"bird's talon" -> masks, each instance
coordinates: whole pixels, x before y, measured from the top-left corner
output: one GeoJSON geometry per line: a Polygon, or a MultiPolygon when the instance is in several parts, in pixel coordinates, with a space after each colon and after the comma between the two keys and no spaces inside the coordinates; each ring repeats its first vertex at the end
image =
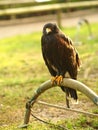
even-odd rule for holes
{"type": "Polygon", "coordinates": [[[60,85],[61,84],[63,80],[63,76],[61,74],[59,77],[58,75],[57,81],[57,85],[60,85]]]}
{"type": "Polygon", "coordinates": [[[61,76],[58,76],[52,77],[51,82],[52,80],[52,84],[55,84],[60,85],[61,84],[63,80],[63,76],[59,75],[61,76]]]}
{"type": "Polygon", "coordinates": [[[52,85],[56,83],[57,76],[53,77],[51,79],[52,85]]]}

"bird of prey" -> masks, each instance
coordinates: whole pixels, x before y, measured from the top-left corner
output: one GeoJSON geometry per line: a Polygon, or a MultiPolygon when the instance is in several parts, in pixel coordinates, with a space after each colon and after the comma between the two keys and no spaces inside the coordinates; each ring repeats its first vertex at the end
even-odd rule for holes
{"type": "Polygon", "coordinates": [[[80,65],[80,59],[77,51],[73,45],[72,40],[63,33],[55,23],[48,23],[44,25],[43,29],[43,33],[41,39],[41,45],[43,58],[47,67],[49,71],[52,76],[52,83],[54,83],[56,82],[66,94],[66,104],[68,108],[70,107],[69,104],[69,97],[73,98],[76,101],[76,103],[78,98],[76,90],[69,88],[66,85],[66,89],[64,86],[60,86],[60,84],[62,81],[65,76],[66,78],[66,73],[67,73],[71,76],[69,77],[76,80],[77,78],[78,69],[80,65]]]}

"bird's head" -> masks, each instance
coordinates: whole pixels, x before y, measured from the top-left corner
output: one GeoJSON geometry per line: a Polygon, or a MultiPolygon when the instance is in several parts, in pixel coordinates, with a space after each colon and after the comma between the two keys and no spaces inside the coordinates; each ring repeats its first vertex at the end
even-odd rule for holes
{"type": "Polygon", "coordinates": [[[59,29],[56,24],[52,23],[48,23],[44,25],[43,30],[43,34],[47,34],[46,35],[53,33],[58,33],[59,31],[59,29]]]}

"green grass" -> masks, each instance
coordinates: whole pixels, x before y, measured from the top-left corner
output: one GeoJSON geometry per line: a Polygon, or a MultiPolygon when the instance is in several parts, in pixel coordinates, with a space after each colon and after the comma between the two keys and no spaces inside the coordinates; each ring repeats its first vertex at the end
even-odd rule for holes
{"type": "MultiPolygon", "coordinates": [[[[24,116],[25,108],[25,104],[33,94],[36,88],[37,89],[38,88],[40,84],[49,79],[50,79],[50,75],[44,63],[41,53],[41,43],[40,45],[41,32],[37,32],[27,35],[21,35],[13,37],[0,40],[0,130],[16,130],[18,125],[22,124],[24,116]]],[[[64,130],[62,128],[58,128],[57,124],[58,125],[64,127],[66,127],[71,130],[97,130],[98,128],[98,118],[94,117],[94,118],[83,115],[72,113],[66,111],[62,111],[44,106],[36,104],[35,106],[34,104],[34,111],[37,111],[36,115],[56,125],[47,125],[35,120],[31,117],[30,121],[30,125],[27,130],[60,130],[64,130]]],[[[86,26],[83,26],[81,31],[80,34],[80,41],[82,41],[82,45],[75,45],[80,55],[81,60],[82,64],[81,68],[79,72],[78,79],[87,85],[94,91],[98,94],[98,55],[98,31],[97,33],[98,24],[92,24],[92,29],[94,37],[91,41],[87,39],[88,35],[86,30],[87,30],[86,26]]],[[[60,88],[56,87],[49,90],[40,96],[40,100],[41,100],[55,104],[61,105],[65,105],[65,96],[63,92],[62,92],[60,88]]],[[[98,109],[85,95],[78,92],[79,98],[80,103],[76,106],[72,106],[73,108],[80,109],[98,114],[98,109]]],[[[63,31],[68,35],[74,40],[75,40],[76,27],[72,27],[70,28],[63,28],[63,31]]]]}

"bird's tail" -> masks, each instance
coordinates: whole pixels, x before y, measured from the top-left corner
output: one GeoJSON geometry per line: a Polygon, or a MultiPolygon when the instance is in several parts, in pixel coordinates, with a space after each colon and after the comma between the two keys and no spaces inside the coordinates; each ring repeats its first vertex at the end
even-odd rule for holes
{"type": "Polygon", "coordinates": [[[66,100],[67,99],[69,99],[67,100],[65,101],[67,101],[67,107],[69,107],[69,105],[68,100],[69,100],[70,97],[74,99],[75,103],[77,103],[78,98],[76,90],[74,89],[62,86],[61,85],[61,89],[65,92],[66,92],[66,100]]]}

